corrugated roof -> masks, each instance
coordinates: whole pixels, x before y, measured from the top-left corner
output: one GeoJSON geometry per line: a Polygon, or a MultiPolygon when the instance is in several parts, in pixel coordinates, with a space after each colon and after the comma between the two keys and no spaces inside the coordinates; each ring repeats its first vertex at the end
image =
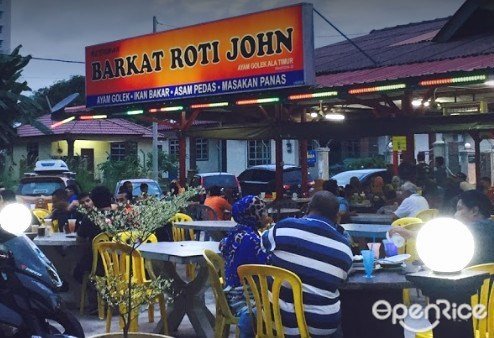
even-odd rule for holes
{"type": "MultiPolygon", "coordinates": [[[[123,136],[138,136],[148,138],[152,137],[152,130],[124,119],[116,118],[112,118],[110,119],[78,121],[72,121],[57,127],[52,130],[55,135],[65,135],[69,134],[74,135],[100,135],[123,136]]],[[[24,125],[17,128],[17,133],[19,137],[46,136],[40,130],[30,125],[24,125]]],[[[53,122],[49,113],[38,118],[37,120],[45,125],[49,128],[53,123],[53,122]]]]}
{"type": "Polygon", "coordinates": [[[460,58],[449,59],[437,61],[417,63],[366,69],[331,74],[319,75],[316,80],[318,85],[325,87],[347,86],[351,85],[408,78],[459,71],[470,71],[482,69],[494,68],[494,54],[489,55],[483,55],[460,58]]]}
{"type": "Polygon", "coordinates": [[[356,44],[375,60],[376,65],[347,41],[319,48],[315,52],[315,64],[318,84],[326,86],[337,86],[396,79],[413,76],[419,76],[466,70],[471,70],[494,67],[494,34],[487,32],[440,43],[431,41],[432,36],[445,25],[450,18],[438,19],[377,30],[372,31],[367,35],[352,39],[356,44]]]}

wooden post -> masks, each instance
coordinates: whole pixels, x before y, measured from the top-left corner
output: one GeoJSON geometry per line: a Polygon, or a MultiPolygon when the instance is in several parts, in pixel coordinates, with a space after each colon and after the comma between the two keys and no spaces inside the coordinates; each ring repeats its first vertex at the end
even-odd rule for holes
{"type": "MultiPolygon", "coordinates": [[[[482,140],[478,133],[472,133],[474,132],[470,133],[471,136],[474,141],[475,161],[475,170],[476,184],[478,187],[480,180],[481,176],[480,169],[480,144],[482,140]]],[[[468,156],[467,158],[467,164],[468,162],[468,156]]]]}

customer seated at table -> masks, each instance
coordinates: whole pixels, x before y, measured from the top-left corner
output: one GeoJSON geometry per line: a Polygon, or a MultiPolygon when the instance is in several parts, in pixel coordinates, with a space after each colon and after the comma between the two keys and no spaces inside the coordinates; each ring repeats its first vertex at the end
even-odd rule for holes
{"type": "Polygon", "coordinates": [[[225,260],[225,280],[227,287],[225,290],[227,298],[233,313],[239,316],[244,312],[248,312],[239,277],[237,273],[237,269],[240,265],[247,264],[266,264],[267,254],[262,250],[258,230],[264,226],[268,220],[265,203],[258,196],[249,195],[244,197],[233,205],[232,212],[233,219],[237,224],[220,243],[219,248],[225,260]]]}
{"type": "Polygon", "coordinates": [[[50,216],[54,229],[54,231],[63,232],[65,226],[68,222],[68,219],[75,217],[69,208],[69,204],[67,201],[67,192],[63,189],[56,189],[52,194],[52,201],[53,205],[52,212],[50,216]]]}
{"type": "Polygon", "coordinates": [[[393,214],[393,220],[405,217],[414,217],[421,211],[429,209],[429,205],[426,199],[422,196],[418,194],[418,187],[414,184],[408,181],[402,185],[400,189],[403,200],[400,205],[393,214]]]}
{"type": "MultiPolygon", "coordinates": [[[[91,270],[92,264],[92,241],[98,234],[102,232],[101,228],[93,222],[87,216],[83,216],[78,222],[77,235],[79,241],[85,241],[87,245],[84,252],[75,267],[73,273],[74,278],[82,283],[82,279],[85,273],[91,270]]],[[[112,196],[108,188],[102,186],[98,186],[93,189],[89,195],[85,194],[81,194],[79,200],[80,205],[88,211],[92,210],[94,207],[100,211],[111,211],[111,200],[112,196]]]]}
{"type": "Polygon", "coordinates": [[[210,207],[215,211],[217,215],[219,220],[224,220],[224,211],[231,211],[232,207],[225,198],[221,196],[221,188],[217,186],[212,186],[209,190],[208,196],[206,198],[203,205],[210,207]]]}
{"type": "MultiPolygon", "coordinates": [[[[311,337],[334,337],[340,334],[337,330],[341,322],[340,302],[338,289],[345,281],[353,259],[351,248],[342,228],[336,222],[339,209],[339,203],[335,195],[327,191],[318,191],[312,198],[308,206],[308,214],[303,218],[286,218],[280,221],[262,235],[262,244],[265,250],[270,253],[269,264],[289,270],[297,274],[302,281],[304,294],[303,300],[306,320],[311,337]]],[[[285,303],[281,310],[282,320],[286,334],[294,335],[297,326],[293,309],[293,305],[282,288],[279,299],[285,303]]]]}
{"type": "Polygon", "coordinates": [[[385,201],[383,206],[378,209],[376,213],[379,214],[385,214],[389,215],[394,213],[398,207],[399,205],[396,192],[391,184],[387,184],[383,189],[384,193],[384,197],[385,201]]]}
{"type": "Polygon", "coordinates": [[[363,192],[363,188],[361,183],[358,177],[354,176],[352,178],[351,176],[349,183],[351,190],[352,195],[356,195],[355,194],[359,195],[363,192]]]}
{"type": "Polygon", "coordinates": [[[339,195],[339,190],[338,186],[337,181],[333,179],[329,179],[329,180],[324,182],[323,185],[323,190],[331,192],[331,193],[337,197],[339,204],[338,218],[338,222],[336,223],[344,223],[348,222],[348,221],[350,214],[349,202],[343,197],[339,195]]]}
{"type": "MultiPolygon", "coordinates": [[[[492,206],[488,198],[480,192],[475,190],[469,190],[460,194],[456,210],[454,217],[466,225],[472,233],[475,244],[475,253],[470,265],[474,265],[494,262],[494,221],[490,219],[490,211],[492,206]]],[[[417,232],[408,230],[400,227],[394,227],[389,231],[391,237],[395,233],[407,238],[416,237],[417,232]]]]}

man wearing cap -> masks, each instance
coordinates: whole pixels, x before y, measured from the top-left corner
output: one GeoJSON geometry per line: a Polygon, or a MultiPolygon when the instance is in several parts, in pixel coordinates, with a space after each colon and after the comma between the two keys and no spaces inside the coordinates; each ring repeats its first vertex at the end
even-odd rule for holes
{"type": "Polygon", "coordinates": [[[400,189],[404,198],[402,202],[398,208],[393,214],[393,220],[405,217],[414,217],[420,212],[429,209],[429,205],[426,199],[422,196],[418,194],[418,190],[417,186],[412,183],[408,181],[402,185],[400,189]]]}

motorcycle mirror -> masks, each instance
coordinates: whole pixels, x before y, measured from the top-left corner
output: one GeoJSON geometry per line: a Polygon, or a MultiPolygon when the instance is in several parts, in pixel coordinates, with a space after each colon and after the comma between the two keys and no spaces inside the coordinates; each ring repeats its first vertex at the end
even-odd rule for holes
{"type": "Polygon", "coordinates": [[[19,203],[12,203],[5,206],[0,212],[0,226],[6,231],[15,235],[21,235],[31,225],[32,217],[30,210],[24,205],[19,203]]]}

